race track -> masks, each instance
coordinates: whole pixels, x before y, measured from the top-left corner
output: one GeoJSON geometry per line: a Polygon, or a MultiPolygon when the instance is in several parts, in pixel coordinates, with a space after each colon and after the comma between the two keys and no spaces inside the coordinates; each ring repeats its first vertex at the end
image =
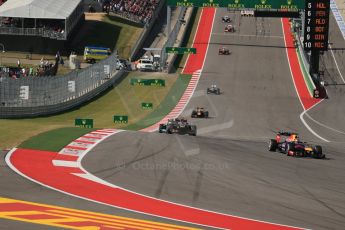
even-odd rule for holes
{"type": "MultiPolygon", "coordinates": [[[[123,132],[108,139],[92,151],[84,158],[83,165],[88,171],[112,183],[136,192],[162,199],[215,211],[283,224],[315,229],[341,229],[345,224],[344,167],[343,143],[324,143],[305,128],[299,117],[303,110],[295,91],[288,64],[280,19],[269,19],[241,18],[237,15],[232,16],[239,30],[233,34],[223,34],[224,25],[219,18],[227,12],[221,9],[217,12],[209,49],[201,78],[194,95],[182,116],[189,117],[192,109],[197,106],[203,106],[209,110],[211,119],[189,120],[198,125],[198,137],[178,136],[132,132],[123,132]],[[267,151],[267,139],[274,137],[274,132],[281,129],[299,132],[303,140],[322,144],[330,160],[320,160],[291,158],[279,153],[271,153],[267,151]],[[223,92],[220,96],[206,95],[206,88],[215,82],[223,92]],[[218,56],[218,48],[223,45],[228,46],[233,53],[229,56],[218,56]]],[[[337,104],[330,99],[315,107],[312,112],[323,114],[321,105],[328,105],[330,110],[335,111],[337,104]]],[[[345,124],[342,119],[330,121],[345,124]]],[[[327,130],[316,130],[327,134],[327,130]]],[[[326,137],[333,140],[331,135],[326,137]]],[[[335,136],[340,139],[345,137],[335,136]]]]}
{"type": "MultiPolygon", "coordinates": [[[[295,89],[289,67],[280,19],[240,18],[239,13],[231,14],[237,32],[228,35],[223,32],[225,25],[219,19],[228,12],[224,9],[218,9],[212,32],[211,41],[199,84],[182,116],[189,118],[192,109],[198,106],[205,107],[210,113],[210,119],[188,119],[198,126],[198,137],[127,131],[116,134],[105,140],[86,155],[82,162],[83,167],[91,173],[113,184],[148,196],[208,210],[275,223],[313,229],[342,229],[345,224],[345,154],[344,89],[339,86],[328,86],[329,98],[314,107],[303,116],[310,128],[330,142],[324,142],[310,132],[299,118],[303,110],[295,89]],[[329,159],[322,160],[295,158],[267,151],[267,142],[278,130],[298,131],[302,139],[314,143],[320,143],[329,159]],[[206,89],[212,84],[217,84],[223,93],[219,96],[206,94],[206,89]],[[218,49],[222,46],[227,46],[233,53],[229,56],[218,56],[218,49]]],[[[182,225],[182,223],[122,210],[72,197],[49,189],[29,181],[14,173],[6,166],[2,152],[0,175],[7,175],[1,177],[1,196],[5,197],[117,215],[182,225]]],[[[338,71],[330,54],[325,55],[323,60],[329,74],[324,77],[341,84],[341,73],[345,75],[342,52],[337,52],[334,57],[342,68],[338,71]]],[[[8,229],[47,229],[47,227],[0,219],[0,224],[8,229]]],[[[332,32],[330,39],[339,47],[345,47],[335,23],[331,22],[332,32]]]]}

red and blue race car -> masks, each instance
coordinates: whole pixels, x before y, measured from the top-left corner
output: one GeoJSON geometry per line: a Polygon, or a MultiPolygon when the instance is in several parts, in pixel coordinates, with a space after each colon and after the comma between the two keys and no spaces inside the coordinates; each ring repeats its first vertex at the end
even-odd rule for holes
{"type": "Polygon", "coordinates": [[[278,150],[279,152],[284,153],[288,156],[301,157],[309,157],[321,159],[325,158],[325,154],[323,154],[322,147],[319,145],[312,145],[305,142],[300,141],[298,134],[293,132],[278,132],[275,139],[270,139],[268,147],[269,151],[270,151],[274,152],[278,150]]]}

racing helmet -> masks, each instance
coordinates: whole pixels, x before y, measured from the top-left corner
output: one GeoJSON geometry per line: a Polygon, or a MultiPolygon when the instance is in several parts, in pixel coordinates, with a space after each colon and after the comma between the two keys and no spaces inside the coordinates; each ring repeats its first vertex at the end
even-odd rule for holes
{"type": "Polygon", "coordinates": [[[290,138],[290,139],[292,142],[296,142],[299,141],[299,138],[297,134],[292,134],[290,138]]]}

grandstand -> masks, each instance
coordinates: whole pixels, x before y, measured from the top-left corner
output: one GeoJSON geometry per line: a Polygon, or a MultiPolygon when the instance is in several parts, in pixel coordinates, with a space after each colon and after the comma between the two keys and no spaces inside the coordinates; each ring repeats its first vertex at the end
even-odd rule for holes
{"type": "Polygon", "coordinates": [[[156,8],[158,7],[160,0],[103,0],[101,4],[104,12],[111,12],[128,19],[142,24],[146,24],[149,23],[153,15],[156,8]]]}
{"type": "Polygon", "coordinates": [[[36,36],[59,40],[67,40],[76,26],[83,17],[84,14],[83,1],[81,0],[9,0],[0,5],[0,35],[36,36]]]}

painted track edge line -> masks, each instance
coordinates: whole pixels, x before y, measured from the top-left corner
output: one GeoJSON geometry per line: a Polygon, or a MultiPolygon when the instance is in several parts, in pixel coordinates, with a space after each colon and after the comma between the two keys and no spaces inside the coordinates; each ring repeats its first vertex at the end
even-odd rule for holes
{"type": "Polygon", "coordinates": [[[300,115],[300,118],[302,122],[311,133],[318,138],[326,142],[330,143],[331,141],[328,140],[322,137],[315,132],[307,123],[304,119],[303,117],[305,114],[309,115],[306,113],[318,105],[322,102],[323,102],[324,99],[320,101],[311,107],[307,110],[303,111],[300,115]]]}
{"type": "Polygon", "coordinates": [[[315,132],[307,123],[304,119],[303,117],[306,112],[313,108],[317,105],[321,103],[324,99],[321,100],[317,103],[312,106],[306,110],[306,109],[299,94],[298,90],[296,86],[295,79],[294,79],[290,61],[288,53],[288,49],[286,41],[286,35],[284,29],[283,19],[281,19],[282,29],[284,37],[284,41],[286,48],[285,47],[286,54],[288,61],[291,78],[292,78],[295,90],[298,97],[301,105],[302,105],[303,111],[300,115],[300,119],[303,124],[313,135],[322,140],[326,142],[330,142],[330,141],[322,137],[315,132]]]}
{"type": "Polygon", "coordinates": [[[343,131],[338,130],[327,125],[318,121],[312,117],[311,116],[310,114],[306,113],[305,114],[306,116],[315,123],[318,124],[318,125],[330,130],[337,133],[341,134],[345,134],[345,132],[343,131]]]}

